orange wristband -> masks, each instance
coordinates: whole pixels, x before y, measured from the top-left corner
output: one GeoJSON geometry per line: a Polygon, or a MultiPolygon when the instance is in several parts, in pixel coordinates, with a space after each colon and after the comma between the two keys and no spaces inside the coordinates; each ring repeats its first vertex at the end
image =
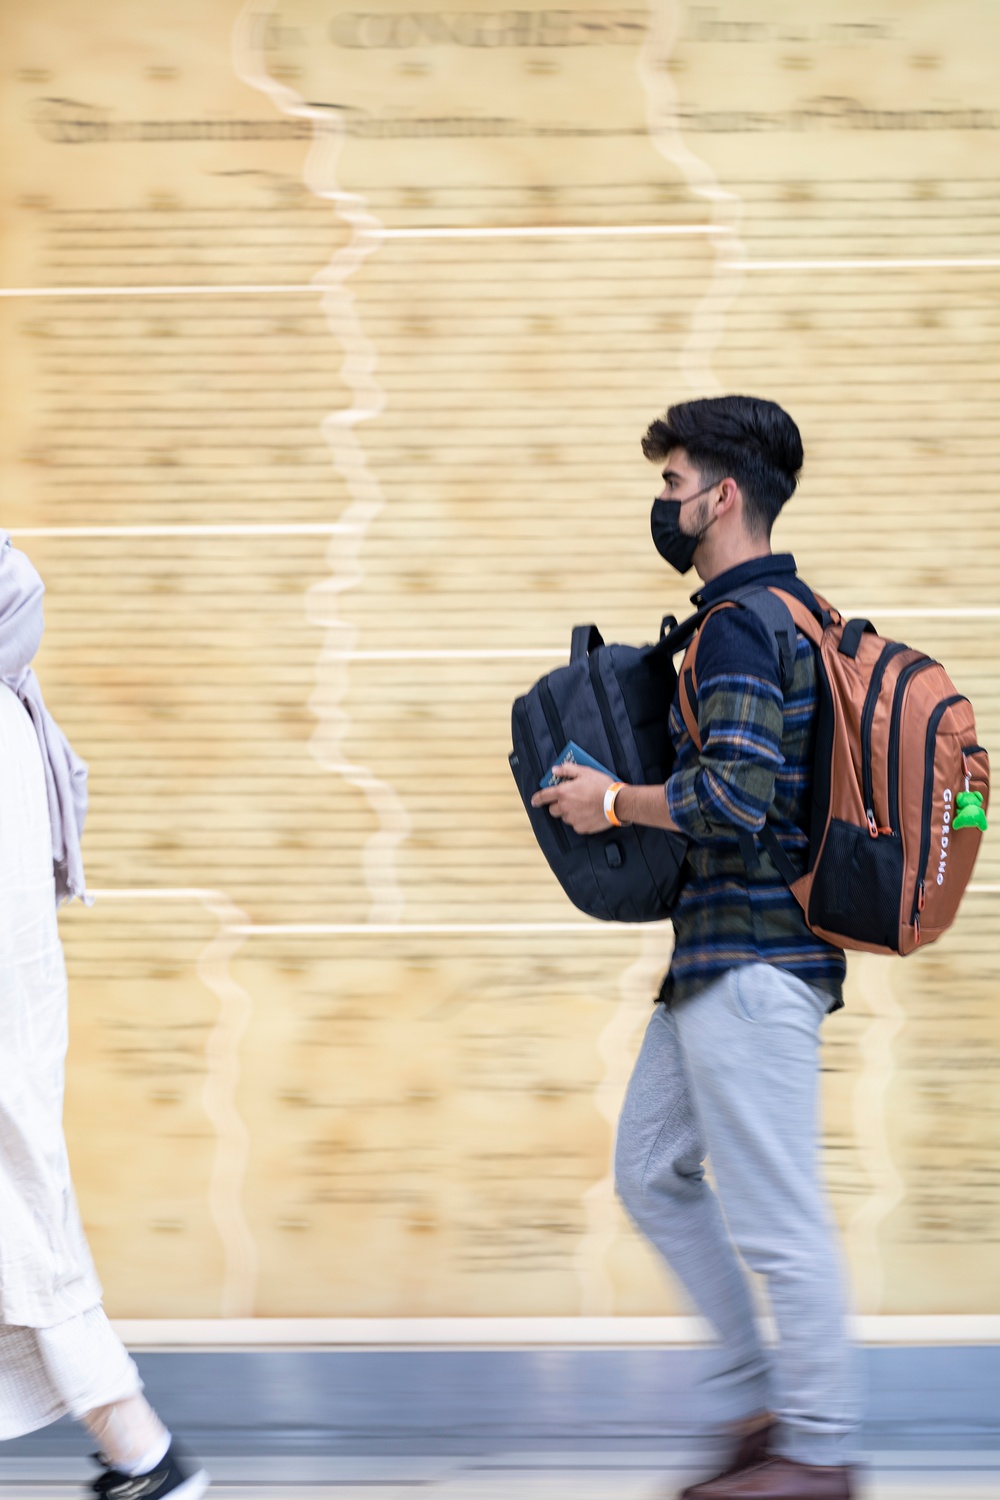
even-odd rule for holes
{"type": "Polygon", "coordinates": [[[615,801],[618,794],[627,783],[614,782],[605,790],[603,807],[605,816],[608,823],[613,827],[618,828],[629,825],[620,821],[615,812],[615,801]]]}

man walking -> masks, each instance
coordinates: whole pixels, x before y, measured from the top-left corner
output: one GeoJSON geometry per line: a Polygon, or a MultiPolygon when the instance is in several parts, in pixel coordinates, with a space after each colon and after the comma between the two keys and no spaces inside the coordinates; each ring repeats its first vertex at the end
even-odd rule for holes
{"type": "MultiPolygon", "coordinates": [[[[784,685],[775,635],[754,610],[733,606],[715,611],[703,624],[697,658],[698,749],[686,728],[677,697],[669,710],[676,765],[665,786],[620,786],[596,771],[567,763],[557,784],[533,798],[582,834],[629,822],[678,831],[690,838],[687,881],[673,916],[675,950],[624,1101],[616,1149],[617,1189],[632,1218],[661,1252],[721,1341],[746,1417],[731,1430],[733,1453],[724,1474],[683,1492],[700,1500],[849,1500],[853,1489],[846,1449],[859,1418],[839,1250],[818,1167],[819,1029],[826,1013],[840,1007],[845,955],[811,933],[788,886],[754,837],[767,820],[797,868],[805,868],[818,682],[813,648],[801,633],[784,685]],[[770,1357],[762,1349],[741,1257],[764,1280],[779,1339],[770,1357]],[[705,1156],[710,1156],[718,1194],[704,1180],[705,1156]]],[[[803,458],[799,429],[779,405],[754,398],[731,396],[673,405],[644,435],[643,452],[662,466],[663,488],[653,505],[651,528],[657,551],[682,574],[694,564],[704,586],[692,599],[701,608],[750,585],[777,587],[818,609],[791,556],[771,554],[770,533],[776,515],[795,490],[803,458]]]]}

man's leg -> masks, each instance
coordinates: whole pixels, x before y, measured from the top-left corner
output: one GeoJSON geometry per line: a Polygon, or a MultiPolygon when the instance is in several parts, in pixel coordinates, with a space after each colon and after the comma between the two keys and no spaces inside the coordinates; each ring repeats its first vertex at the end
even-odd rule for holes
{"type": "Polygon", "coordinates": [[[764,1277],[780,1341],[773,1357],[774,1409],[780,1423],[774,1451],[799,1463],[816,1466],[845,1464],[852,1456],[844,1451],[858,1423],[858,1404],[853,1355],[845,1327],[846,1301],[837,1237],[821,1180],[818,1156],[819,1031],[828,997],[772,965],[742,965],[676,1009],[675,1019],[720,1198],[737,1248],[750,1267],[764,1277]]]}
{"type": "Polygon", "coordinates": [[[617,1190],[632,1219],[666,1259],[700,1313],[713,1326],[722,1343],[730,1380],[745,1415],[760,1413],[768,1406],[767,1362],[758,1337],[751,1298],[744,1271],[738,1262],[716,1197],[705,1179],[703,1165],[706,1149],[694,1108],[673,1012],[656,1005],[628,1087],[618,1127],[615,1164],[617,1190]]]}

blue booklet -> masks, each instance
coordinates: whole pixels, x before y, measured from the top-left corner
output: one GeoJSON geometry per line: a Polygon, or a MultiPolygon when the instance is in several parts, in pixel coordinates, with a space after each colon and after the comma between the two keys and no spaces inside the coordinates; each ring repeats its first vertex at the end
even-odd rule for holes
{"type": "Polygon", "coordinates": [[[555,766],[568,762],[592,768],[613,778],[615,774],[591,756],[571,739],[557,758],[554,766],[542,779],[539,784],[540,788],[545,788],[555,785],[557,780],[554,774],[555,766]]]}

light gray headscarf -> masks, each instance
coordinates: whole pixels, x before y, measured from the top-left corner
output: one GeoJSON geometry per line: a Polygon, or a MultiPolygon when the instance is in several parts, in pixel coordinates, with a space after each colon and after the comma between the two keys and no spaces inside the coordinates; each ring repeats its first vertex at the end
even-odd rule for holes
{"type": "Polygon", "coordinates": [[[12,546],[8,532],[0,530],[0,679],[17,694],[31,718],[39,743],[43,762],[52,837],[52,848],[57,904],[78,897],[87,902],[80,842],[87,808],[87,766],[76,753],[45,706],[38,680],[30,665],[38,650],[44,627],[42,600],[45,586],[27,556],[12,546]]]}

